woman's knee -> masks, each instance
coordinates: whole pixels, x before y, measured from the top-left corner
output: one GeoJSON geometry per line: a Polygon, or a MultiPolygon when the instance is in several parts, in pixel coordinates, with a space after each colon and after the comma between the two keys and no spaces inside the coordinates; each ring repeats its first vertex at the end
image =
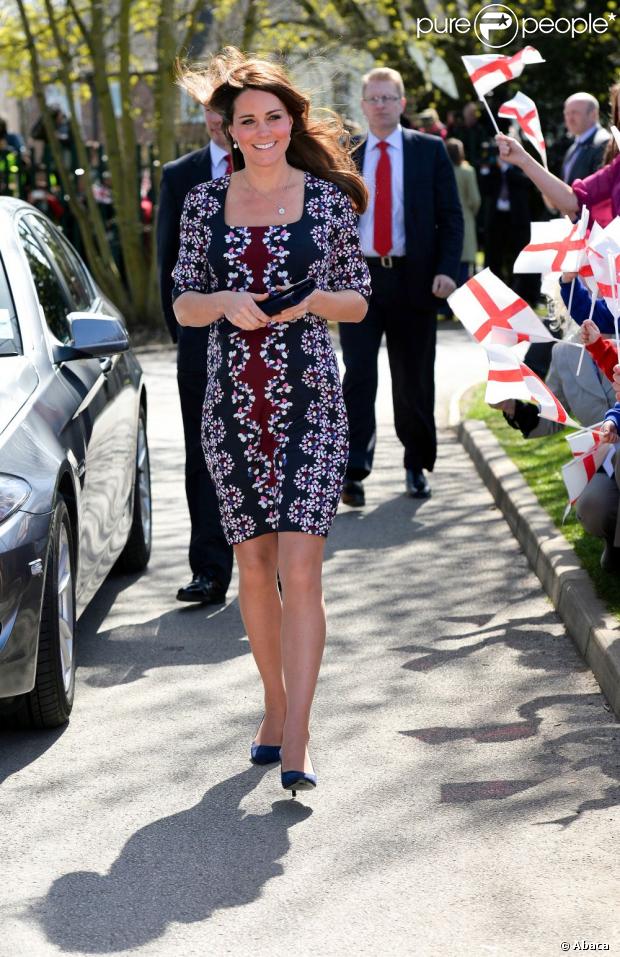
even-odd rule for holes
{"type": "Polygon", "coordinates": [[[277,550],[274,544],[257,540],[244,543],[235,549],[235,553],[242,583],[250,584],[254,583],[275,582],[277,567],[277,550]]]}
{"type": "Polygon", "coordinates": [[[322,594],[322,563],[302,558],[290,557],[287,561],[280,563],[279,569],[283,590],[296,595],[313,596],[319,599],[322,594]]]}

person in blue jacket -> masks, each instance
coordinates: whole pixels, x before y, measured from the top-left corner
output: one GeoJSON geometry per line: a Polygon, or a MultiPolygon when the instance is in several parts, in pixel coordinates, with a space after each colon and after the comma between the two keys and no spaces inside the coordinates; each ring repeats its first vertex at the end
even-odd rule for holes
{"type": "Polygon", "coordinates": [[[560,285],[560,291],[562,299],[567,307],[571,296],[571,285],[574,278],[574,286],[570,311],[570,315],[577,324],[581,326],[586,319],[591,318],[603,334],[615,334],[614,318],[604,299],[597,299],[592,316],[590,318],[591,300],[591,293],[578,277],[576,273],[564,273],[561,278],[560,285]]]}

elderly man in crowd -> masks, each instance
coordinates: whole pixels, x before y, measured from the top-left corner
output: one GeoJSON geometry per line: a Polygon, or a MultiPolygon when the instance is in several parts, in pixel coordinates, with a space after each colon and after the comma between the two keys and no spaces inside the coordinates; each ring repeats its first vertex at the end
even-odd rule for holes
{"type": "Polygon", "coordinates": [[[564,120],[568,132],[573,138],[573,142],[568,149],[563,159],[561,173],[563,181],[570,185],[576,179],[583,179],[600,168],[610,135],[599,123],[599,105],[594,96],[586,92],[577,92],[568,97],[564,104],[564,120]]]}

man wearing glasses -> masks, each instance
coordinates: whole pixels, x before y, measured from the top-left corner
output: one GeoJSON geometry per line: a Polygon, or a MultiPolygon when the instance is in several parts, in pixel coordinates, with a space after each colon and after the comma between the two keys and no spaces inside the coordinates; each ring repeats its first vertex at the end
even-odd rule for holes
{"type": "Polygon", "coordinates": [[[429,498],[430,489],[424,470],[432,471],[436,456],[436,435],[434,417],[434,371],[437,299],[444,299],[455,289],[461,254],[464,224],[452,166],[441,139],[401,127],[399,120],[406,104],[402,76],[390,68],[375,68],[363,77],[362,107],[370,131],[353,155],[370,191],[370,203],[359,224],[362,248],[370,268],[373,290],[368,312],[362,324],[341,324],[340,337],[345,367],[343,388],[350,426],[350,454],[342,501],[355,508],[365,505],[363,480],[371,473],[376,438],[375,401],[378,382],[377,364],[379,347],[385,334],[391,373],[396,434],[404,447],[405,489],[414,498],[429,498]]]}

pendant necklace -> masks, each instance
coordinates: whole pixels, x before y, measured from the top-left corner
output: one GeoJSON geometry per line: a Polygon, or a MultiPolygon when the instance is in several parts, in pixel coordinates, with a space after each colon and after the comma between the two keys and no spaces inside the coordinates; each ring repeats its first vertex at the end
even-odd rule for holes
{"type": "MultiPolygon", "coordinates": [[[[244,177],[246,185],[254,192],[269,202],[274,202],[269,197],[269,195],[262,192],[252,185],[246,177],[244,177]]],[[[284,192],[290,189],[293,170],[291,169],[286,185],[278,188],[280,191],[284,192]]],[[[282,206],[275,207],[279,215],[282,216],[286,214],[286,208],[282,206]]]]}

